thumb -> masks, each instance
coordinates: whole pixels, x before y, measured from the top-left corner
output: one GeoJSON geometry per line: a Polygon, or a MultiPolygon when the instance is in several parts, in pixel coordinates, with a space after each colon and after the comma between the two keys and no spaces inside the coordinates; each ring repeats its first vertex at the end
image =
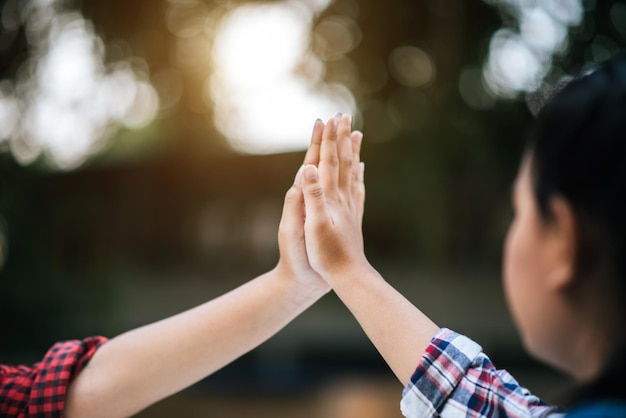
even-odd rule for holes
{"type": "Polygon", "coordinates": [[[301,185],[303,192],[306,211],[306,219],[316,222],[327,220],[328,218],[325,196],[324,192],[319,181],[318,168],[314,165],[306,165],[303,170],[302,177],[302,183],[301,185]]]}
{"type": "Polygon", "coordinates": [[[303,196],[302,191],[298,183],[302,173],[302,167],[301,167],[292,186],[287,192],[285,196],[282,215],[279,228],[279,233],[292,234],[297,232],[303,230],[304,217],[305,213],[303,196]]]}

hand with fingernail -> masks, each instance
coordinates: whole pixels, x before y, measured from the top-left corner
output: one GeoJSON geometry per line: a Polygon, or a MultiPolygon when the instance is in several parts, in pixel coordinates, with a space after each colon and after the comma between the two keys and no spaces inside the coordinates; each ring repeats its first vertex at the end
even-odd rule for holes
{"type": "Polygon", "coordinates": [[[306,209],[305,228],[305,238],[308,257],[311,266],[331,284],[334,277],[367,262],[364,255],[361,227],[363,216],[365,192],[363,180],[364,174],[364,166],[360,161],[360,147],[363,136],[361,132],[352,131],[352,120],[350,115],[344,115],[329,120],[323,131],[319,148],[319,160],[312,158],[303,168],[301,181],[306,209]]]}
{"type": "Polygon", "coordinates": [[[364,253],[362,226],[365,194],[364,181],[364,165],[360,161],[362,134],[352,130],[350,115],[340,115],[329,120],[320,136],[318,124],[304,166],[297,177],[295,188],[301,187],[304,199],[304,240],[309,264],[331,287],[356,318],[370,339],[401,382],[407,384],[431,338],[440,328],[388,283],[369,263],[364,253]]]}

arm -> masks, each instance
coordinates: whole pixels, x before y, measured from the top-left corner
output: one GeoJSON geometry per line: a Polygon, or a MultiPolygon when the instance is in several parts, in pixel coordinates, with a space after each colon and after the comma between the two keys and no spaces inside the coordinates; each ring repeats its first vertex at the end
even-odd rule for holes
{"type": "Polygon", "coordinates": [[[338,120],[330,119],[323,132],[320,156],[319,169],[312,165],[305,165],[303,189],[305,198],[306,214],[305,232],[307,252],[312,267],[326,279],[339,297],[351,311],[373,343],[401,382],[407,384],[429,342],[439,328],[426,316],[382,278],[380,274],[370,265],[364,254],[361,227],[364,196],[363,176],[364,166],[359,163],[361,134],[351,133],[351,118],[347,114],[338,120]]]}
{"type": "MultiPolygon", "coordinates": [[[[331,289],[309,266],[304,246],[304,205],[302,193],[298,185],[294,184],[287,193],[279,230],[280,259],[276,268],[224,295],[188,311],[115,337],[98,349],[91,360],[70,386],[65,407],[66,418],[85,417],[123,417],[132,415],[144,408],[204,378],[260,344],[272,336],[331,289]]],[[[315,154],[315,145],[319,144],[324,124],[317,121],[313,133],[311,149],[305,158],[305,163],[315,163],[318,158],[315,154]]]]}
{"type": "Polygon", "coordinates": [[[70,387],[65,412],[67,418],[82,417],[120,417],[133,415],[142,409],[206,377],[268,339],[304,310],[326,293],[326,288],[318,285],[305,285],[294,280],[290,272],[277,268],[220,297],[188,311],[152,324],[131,331],[114,338],[100,348],[70,387]]]}
{"type": "Polygon", "coordinates": [[[483,417],[501,416],[522,417],[536,417],[559,416],[559,408],[547,404],[519,384],[507,371],[497,369],[478,344],[466,337],[447,329],[440,329],[428,346],[418,367],[404,391],[401,406],[404,416],[412,418],[468,416],[483,417]]]}
{"type": "Polygon", "coordinates": [[[496,369],[479,346],[468,338],[439,327],[383,279],[381,275],[371,266],[364,255],[361,228],[364,201],[363,166],[359,163],[360,135],[350,134],[350,118],[345,116],[337,121],[330,121],[325,128],[322,138],[319,168],[312,165],[305,166],[303,187],[306,211],[305,232],[306,246],[311,266],[327,280],[358,321],[400,381],[406,385],[401,406],[405,416],[412,418],[446,416],[544,416],[555,411],[523,388],[505,371],[496,369]]]}

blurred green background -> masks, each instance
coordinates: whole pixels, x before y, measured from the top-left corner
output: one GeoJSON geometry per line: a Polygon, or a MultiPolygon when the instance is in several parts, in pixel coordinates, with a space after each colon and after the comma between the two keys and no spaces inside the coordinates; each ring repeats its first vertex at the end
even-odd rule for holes
{"type": "MultiPolygon", "coordinates": [[[[505,307],[500,284],[501,246],[510,216],[509,194],[530,121],[552,90],[569,77],[589,69],[623,49],[626,43],[626,1],[560,0],[388,0],[293,0],[271,1],[214,0],[1,0],[0,6],[0,268],[2,334],[0,359],[4,363],[35,362],[54,341],[97,334],[111,336],[207,301],[273,267],[278,259],[276,236],[283,196],[301,163],[314,120],[349,111],[365,134],[362,158],[366,163],[367,200],[364,227],[367,256],[386,278],[435,321],[477,339],[500,367],[507,367],[540,396],[556,401],[569,384],[525,355],[505,307]]],[[[397,417],[401,388],[347,310],[331,293],[270,341],[194,387],[141,413],[142,417],[177,416],[236,417],[253,412],[259,417],[397,417]]]]}

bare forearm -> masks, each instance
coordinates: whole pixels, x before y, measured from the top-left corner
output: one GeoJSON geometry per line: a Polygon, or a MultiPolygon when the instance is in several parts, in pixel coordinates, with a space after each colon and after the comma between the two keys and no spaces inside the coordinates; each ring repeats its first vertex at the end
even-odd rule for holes
{"type": "Polygon", "coordinates": [[[426,316],[401,294],[382,278],[376,270],[369,266],[364,268],[356,269],[335,278],[333,282],[333,288],[335,292],[352,313],[397,377],[403,384],[407,384],[429,342],[438,329],[437,325],[426,316]]]}
{"type": "Polygon", "coordinates": [[[202,379],[255,347],[273,335],[323,295],[324,291],[305,287],[275,269],[218,298],[183,313],[120,335],[102,346],[70,387],[65,415],[70,418],[86,416],[93,417],[120,417],[129,416],[153,403],[178,391],[202,379]]]}

